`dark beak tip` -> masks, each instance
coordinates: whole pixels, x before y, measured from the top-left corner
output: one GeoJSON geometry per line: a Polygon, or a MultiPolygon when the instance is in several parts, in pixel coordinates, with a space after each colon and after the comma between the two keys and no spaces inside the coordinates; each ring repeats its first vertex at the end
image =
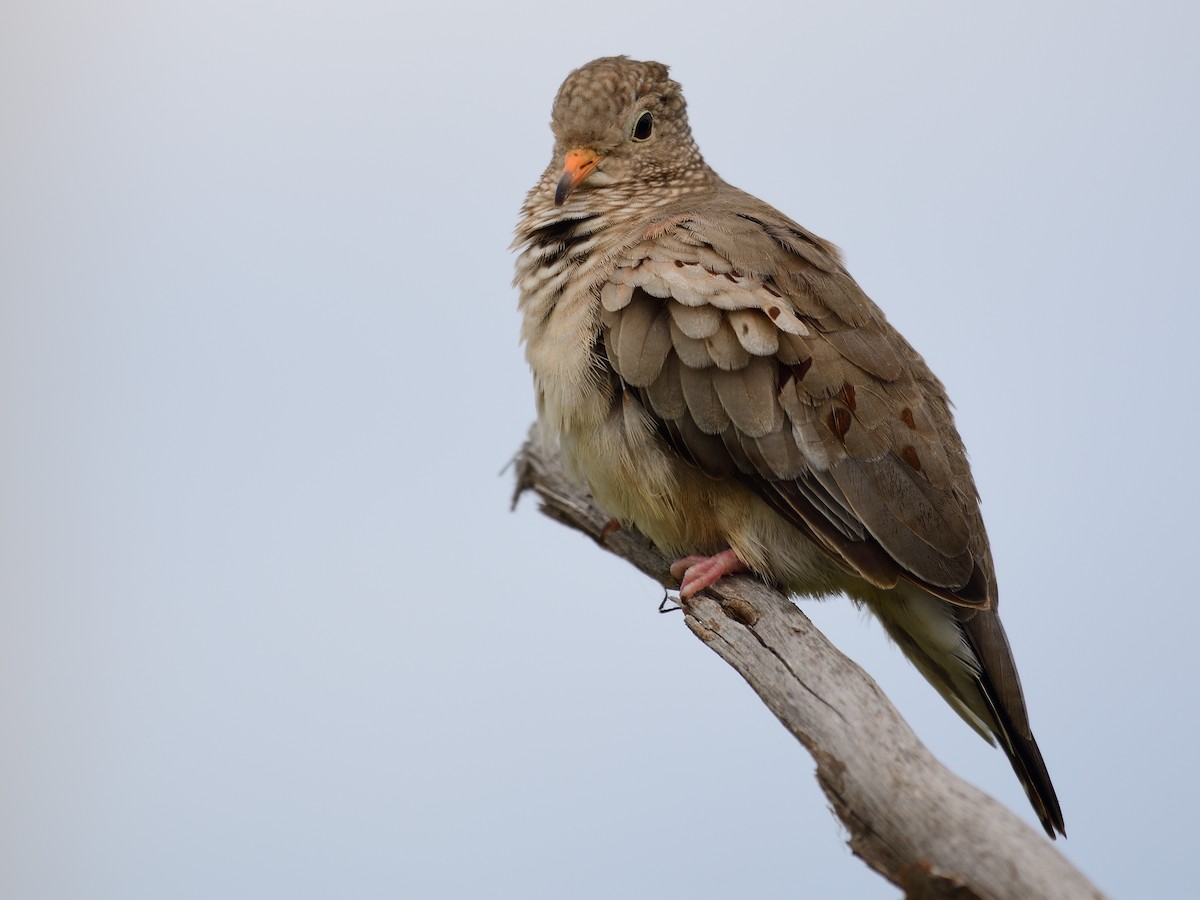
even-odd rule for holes
{"type": "Polygon", "coordinates": [[[555,190],[554,201],[555,206],[561,206],[573,191],[574,185],[574,179],[571,173],[564,173],[560,179],[555,190]]]}

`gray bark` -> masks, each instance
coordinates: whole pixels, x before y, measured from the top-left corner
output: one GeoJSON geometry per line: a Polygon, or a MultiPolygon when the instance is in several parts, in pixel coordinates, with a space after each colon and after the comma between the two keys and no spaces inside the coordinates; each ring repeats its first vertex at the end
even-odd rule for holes
{"type": "MultiPolygon", "coordinates": [[[[951,773],[925,748],[872,679],[825,638],[790,599],[749,576],[727,577],[683,605],[683,621],[699,639],[735,669],[815,759],[817,780],[850,836],[850,847],[865,863],[912,898],[986,898],[992,900],[1103,898],[1101,892],[1060,854],[1052,843],[991,797],[951,773]]],[[[540,445],[535,430],[516,458],[517,482],[514,503],[528,489],[538,494],[544,514],[595,539],[605,549],[625,559],[669,590],[677,586],[668,572],[669,562],[642,536],[628,528],[606,533],[608,518],[563,472],[557,453],[540,445]]]]}

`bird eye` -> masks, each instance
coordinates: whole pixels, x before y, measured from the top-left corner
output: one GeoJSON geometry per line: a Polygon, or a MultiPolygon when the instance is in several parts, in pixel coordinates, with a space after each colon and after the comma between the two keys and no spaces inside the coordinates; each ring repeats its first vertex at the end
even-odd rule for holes
{"type": "Polygon", "coordinates": [[[636,122],[632,134],[633,141],[645,141],[651,136],[653,123],[653,117],[650,111],[644,111],[639,117],[636,122]]]}

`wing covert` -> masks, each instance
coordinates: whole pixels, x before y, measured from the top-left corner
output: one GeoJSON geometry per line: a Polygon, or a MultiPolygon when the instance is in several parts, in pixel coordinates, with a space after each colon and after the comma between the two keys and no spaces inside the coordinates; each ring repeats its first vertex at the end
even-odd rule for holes
{"type": "Polygon", "coordinates": [[[738,264],[714,236],[731,231],[688,223],[627,250],[600,291],[604,354],[625,388],[641,402],[668,443],[686,459],[714,477],[737,477],[829,553],[880,587],[891,587],[902,576],[955,603],[986,606],[994,595],[989,554],[969,471],[942,387],[920,359],[840,266],[834,251],[809,236],[744,218],[735,227],[758,234],[759,268],[738,264]]]}

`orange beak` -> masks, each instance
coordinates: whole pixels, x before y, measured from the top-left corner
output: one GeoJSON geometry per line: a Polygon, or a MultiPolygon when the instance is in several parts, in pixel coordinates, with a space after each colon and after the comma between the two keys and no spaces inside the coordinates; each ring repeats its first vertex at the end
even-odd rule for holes
{"type": "Polygon", "coordinates": [[[554,201],[556,206],[561,206],[582,181],[586,179],[603,157],[591,149],[579,148],[571,148],[565,156],[563,173],[556,187],[554,201]]]}

